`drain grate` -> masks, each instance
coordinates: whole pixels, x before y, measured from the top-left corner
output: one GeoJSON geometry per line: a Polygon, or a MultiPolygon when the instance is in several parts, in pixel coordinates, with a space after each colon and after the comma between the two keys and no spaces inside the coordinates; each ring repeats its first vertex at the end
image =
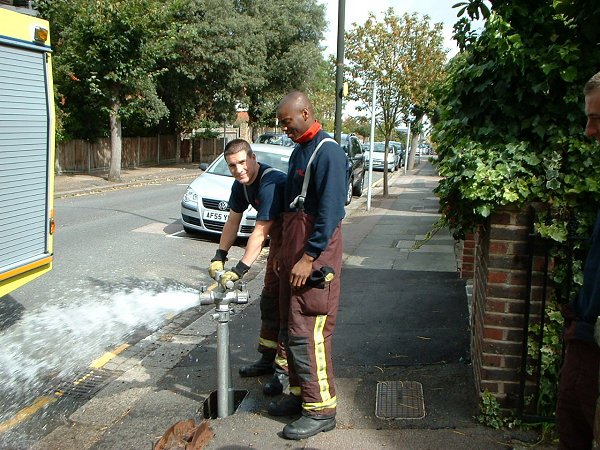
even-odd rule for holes
{"type": "Polygon", "coordinates": [[[71,381],[62,382],[57,388],[52,390],[55,396],[67,396],[77,398],[90,398],[107,384],[121,374],[121,371],[114,371],[103,369],[93,369],[86,373],[77,377],[71,381]]]}
{"type": "Polygon", "coordinates": [[[425,411],[423,393],[423,389],[421,383],[412,381],[382,381],[377,384],[376,404],[375,413],[376,417],[383,419],[421,419],[425,417],[425,411]]]}

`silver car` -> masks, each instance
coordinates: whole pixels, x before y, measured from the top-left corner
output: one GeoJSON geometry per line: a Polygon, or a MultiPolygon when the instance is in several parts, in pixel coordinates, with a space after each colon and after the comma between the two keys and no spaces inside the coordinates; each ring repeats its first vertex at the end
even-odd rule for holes
{"type": "MultiPolygon", "coordinates": [[[[183,229],[190,234],[201,232],[220,234],[229,214],[229,207],[228,202],[234,180],[222,153],[189,185],[181,201],[181,210],[183,229]]],[[[261,144],[253,143],[251,147],[257,158],[257,162],[266,164],[287,173],[289,158],[293,148],[279,145],[261,144]]],[[[250,206],[243,214],[242,220],[238,232],[238,237],[248,237],[254,229],[256,217],[256,210],[250,206]]]]}
{"type": "MultiPolygon", "coordinates": [[[[373,160],[372,162],[374,170],[384,170],[385,146],[385,142],[375,142],[373,150],[373,160]]],[[[398,155],[393,145],[388,143],[388,151],[387,166],[388,172],[394,171],[399,167],[398,155]]],[[[369,150],[365,153],[368,160],[369,159],[369,150]]],[[[369,165],[372,161],[368,161],[369,165]]]]}

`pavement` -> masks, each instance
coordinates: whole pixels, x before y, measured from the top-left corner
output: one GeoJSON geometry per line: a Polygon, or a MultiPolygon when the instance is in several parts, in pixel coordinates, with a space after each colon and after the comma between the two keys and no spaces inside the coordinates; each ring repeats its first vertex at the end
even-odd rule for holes
{"type": "MultiPolygon", "coordinates": [[[[30,446],[39,450],[151,449],[170,425],[182,420],[207,421],[215,436],[209,436],[205,449],[382,449],[501,449],[534,447],[538,435],[534,432],[492,429],[477,423],[478,401],[469,354],[470,336],[468,302],[464,281],[458,277],[455,242],[445,229],[417,247],[438,218],[438,202],[432,191],[440,182],[431,163],[423,160],[414,170],[390,174],[388,196],[383,198],[381,182],[373,187],[369,211],[366,206],[367,194],[353,199],[343,223],[344,251],[341,303],[332,345],[338,402],[336,429],[299,442],[282,439],[280,430],[294,418],[269,417],[266,410],[271,399],[262,395],[262,385],[269,377],[239,378],[237,368],[257,359],[256,344],[260,318],[258,301],[263,274],[259,263],[248,284],[251,300],[247,306],[237,307],[230,323],[231,367],[236,410],[231,416],[215,419],[214,400],[216,388],[216,327],[211,307],[194,308],[175,317],[168,325],[119,352],[115,351],[101,369],[111,374],[96,393],[30,446]]],[[[191,180],[200,172],[196,165],[123,170],[121,183],[110,183],[101,176],[61,175],[55,178],[56,197],[88,194],[109,189],[120,189],[167,179],[191,180]]]]}

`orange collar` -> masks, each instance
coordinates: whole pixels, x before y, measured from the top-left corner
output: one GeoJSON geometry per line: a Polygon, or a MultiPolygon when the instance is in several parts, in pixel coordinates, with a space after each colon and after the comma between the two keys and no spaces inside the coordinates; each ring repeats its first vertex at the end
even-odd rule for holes
{"type": "Polygon", "coordinates": [[[304,134],[299,137],[296,142],[300,144],[303,144],[313,139],[316,135],[322,128],[320,123],[319,122],[315,120],[315,121],[304,134]]]}

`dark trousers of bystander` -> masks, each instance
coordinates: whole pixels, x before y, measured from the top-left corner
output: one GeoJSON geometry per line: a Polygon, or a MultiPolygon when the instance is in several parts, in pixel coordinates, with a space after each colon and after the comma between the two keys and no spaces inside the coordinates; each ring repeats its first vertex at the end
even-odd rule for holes
{"type": "Polygon", "coordinates": [[[559,450],[583,450],[592,448],[594,437],[594,423],[599,387],[600,349],[596,343],[577,340],[567,340],[564,363],[560,373],[557,409],[557,428],[559,435],[559,450]]]}

